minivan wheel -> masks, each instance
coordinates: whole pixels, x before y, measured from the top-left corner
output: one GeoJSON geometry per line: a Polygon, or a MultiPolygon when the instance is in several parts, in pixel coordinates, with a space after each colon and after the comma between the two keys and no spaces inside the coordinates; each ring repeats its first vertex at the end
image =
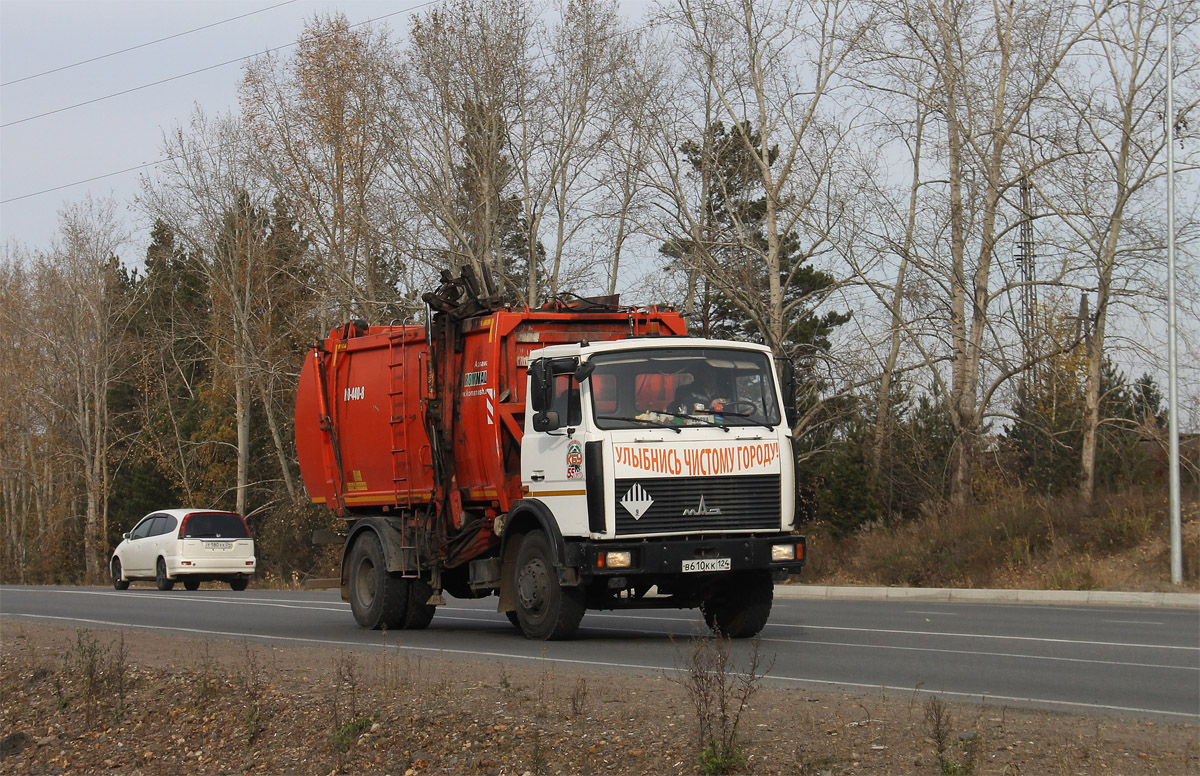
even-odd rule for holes
{"type": "Polygon", "coordinates": [[[248,583],[248,579],[242,578],[234,579],[229,582],[230,586],[233,591],[244,591],[247,587],[248,583]]]}
{"type": "Polygon", "coordinates": [[[156,571],[156,586],[161,591],[168,591],[172,589],[175,583],[168,577],[164,559],[159,558],[157,562],[156,571]]]}
{"type": "Polygon", "coordinates": [[[191,591],[195,591],[199,589],[201,583],[200,580],[191,578],[186,578],[183,580],[183,584],[186,590],[191,591]]]}
{"type": "Polygon", "coordinates": [[[122,568],[119,558],[113,558],[111,564],[111,574],[114,588],[117,590],[125,590],[129,588],[130,581],[122,579],[122,568]]]}

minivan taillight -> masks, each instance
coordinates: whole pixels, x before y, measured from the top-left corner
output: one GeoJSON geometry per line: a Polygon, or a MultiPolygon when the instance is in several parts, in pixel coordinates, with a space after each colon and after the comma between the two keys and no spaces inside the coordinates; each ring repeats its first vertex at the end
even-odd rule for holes
{"type": "Polygon", "coordinates": [[[187,522],[191,515],[189,514],[184,516],[180,522],[180,526],[178,531],[177,538],[181,539],[185,538],[185,527],[187,522]]]}

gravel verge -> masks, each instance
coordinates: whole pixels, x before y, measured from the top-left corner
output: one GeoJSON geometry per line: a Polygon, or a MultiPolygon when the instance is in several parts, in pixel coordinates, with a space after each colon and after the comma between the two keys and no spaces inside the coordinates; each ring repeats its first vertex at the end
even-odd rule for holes
{"type": "MultiPolygon", "coordinates": [[[[139,631],[91,630],[5,619],[0,622],[0,772],[18,774],[225,774],[418,774],[703,773],[697,758],[699,714],[691,700],[697,688],[687,672],[638,675],[620,671],[571,669],[554,663],[535,664],[420,656],[396,650],[354,651],[182,637],[139,631]]],[[[738,772],[756,774],[1200,774],[1200,729],[1195,725],[1125,717],[1048,712],[940,699],[921,693],[848,694],[755,683],[737,729],[745,760],[738,772]]],[[[713,658],[713,639],[681,644],[678,665],[684,669],[696,657],[713,658]]],[[[737,664],[724,673],[730,701],[738,700],[737,664]]],[[[715,706],[704,718],[720,731],[721,715],[715,706]]]]}

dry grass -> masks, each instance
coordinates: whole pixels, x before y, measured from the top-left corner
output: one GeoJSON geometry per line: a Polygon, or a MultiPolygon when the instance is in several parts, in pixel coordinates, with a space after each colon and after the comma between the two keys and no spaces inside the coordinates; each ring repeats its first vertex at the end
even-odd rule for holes
{"type": "MultiPolygon", "coordinates": [[[[840,541],[816,525],[809,530],[810,564],[801,581],[817,584],[858,584],[937,587],[1062,589],[1175,590],[1170,583],[1167,506],[1164,497],[1133,492],[1106,497],[1086,511],[1072,495],[1053,498],[1004,494],[957,517],[945,506],[932,509],[918,520],[898,525],[873,524],[840,541]]],[[[1200,590],[1200,521],[1195,500],[1184,507],[1184,590],[1200,590]]]]}

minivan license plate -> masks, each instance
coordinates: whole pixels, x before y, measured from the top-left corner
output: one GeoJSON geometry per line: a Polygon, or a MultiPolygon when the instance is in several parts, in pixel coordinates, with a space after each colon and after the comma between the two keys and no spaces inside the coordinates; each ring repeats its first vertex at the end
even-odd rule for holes
{"type": "Polygon", "coordinates": [[[706,558],[704,559],[692,559],[682,561],[682,571],[686,573],[689,572],[703,572],[726,571],[731,570],[731,558],[706,558]]]}
{"type": "Polygon", "coordinates": [[[205,545],[208,550],[228,550],[232,549],[232,542],[226,541],[217,541],[215,542],[206,542],[205,545]]]}

